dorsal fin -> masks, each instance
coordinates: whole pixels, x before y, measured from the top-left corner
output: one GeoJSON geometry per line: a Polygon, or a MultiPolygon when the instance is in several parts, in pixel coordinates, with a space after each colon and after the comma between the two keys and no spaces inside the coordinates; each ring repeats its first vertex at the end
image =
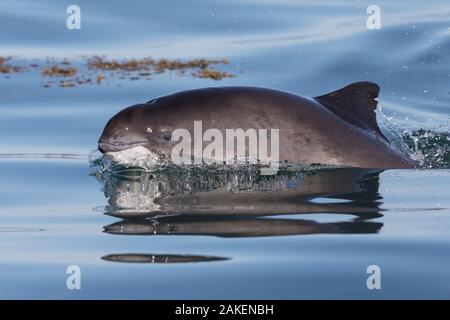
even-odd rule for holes
{"type": "Polygon", "coordinates": [[[370,82],[356,82],[336,91],[320,96],[314,98],[331,111],[340,117],[344,120],[357,126],[369,130],[374,131],[382,137],[387,140],[382,133],[377,124],[375,111],[377,106],[377,99],[380,89],[380,88],[377,84],[370,82]]]}

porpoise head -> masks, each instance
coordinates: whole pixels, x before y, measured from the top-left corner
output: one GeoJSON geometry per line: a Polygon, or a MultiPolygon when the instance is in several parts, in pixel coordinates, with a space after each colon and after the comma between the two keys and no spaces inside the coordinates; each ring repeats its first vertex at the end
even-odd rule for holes
{"type": "Polygon", "coordinates": [[[108,121],[98,142],[98,149],[103,153],[119,152],[137,147],[143,147],[161,157],[165,157],[170,155],[171,145],[171,137],[173,129],[168,123],[162,123],[159,116],[147,116],[148,108],[148,104],[139,104],[126,108],[115,115],[108,121]]]}

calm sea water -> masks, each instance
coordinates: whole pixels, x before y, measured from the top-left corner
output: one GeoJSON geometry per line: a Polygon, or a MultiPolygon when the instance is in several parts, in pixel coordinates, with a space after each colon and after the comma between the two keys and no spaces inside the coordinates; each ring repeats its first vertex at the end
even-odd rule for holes
{"type": "Polygon", "coordinates": [[[382,9],[382,30],[367,30],[366,25],[368,1],[228,1],[139,1],[116,3],[109,1],[76,1],[82,12],[82,30],[67,30],[65,25],[67,1],[1,1],[0,6],[0,55],[13,55],[18,64],[42,63],[47,56],[77,60],[84,54],[104,54],[114,58],[151,57],[160,58],[229,58],[230,64],[222,68],[238,76],[217,81],[165,73],[141,81],[111,79],[100,85],[44,88],[40,73],[31,71],[0,77],[0,298],[149,298],[153,299],[240,298],[439,298],[450,299],[450,169],[448,128],[450,117],[450,4],[446,1],[376,2],[382,9]],[[127,173],[93,175],[88,158],[107,120],[124,107],[182,89],[227,85],[250,85],[274,88],[314,97],[360,80],[374,81],[381,86],[380,105],[384,113],[379,120],[398,137],[418,149],[417,156],[425,157],[428,169],[369,172],[358,170],[327,170],[303,173],[282,172],[272,179],[262,180],[250,172],[209,173],[203,172],[162,172],[137,176],[127,173]],[[368,290],[366,283],[368,266],[375,265],[381,269],[381,290],[368,290]],[[66,285],[69,265],[77,265],[81,271],[81,290],[69,290],[66,285]]]}

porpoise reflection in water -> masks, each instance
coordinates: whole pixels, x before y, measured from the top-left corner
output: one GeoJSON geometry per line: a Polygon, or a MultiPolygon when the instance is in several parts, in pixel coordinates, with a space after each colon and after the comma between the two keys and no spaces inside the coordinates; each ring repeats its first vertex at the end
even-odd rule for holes
{"type": "MultiPolygon", "coordinates": [[[[105,214],[121,218],[119,222],[113,223],[104,227],[104,232],[115,235],[166,236],[190,235],[195,236],[214,236],[228,238],[307,235],[318,234],[367,234],[378,233],[384,223],[371,220],[382,216],[380,206],[382,199],[378,192],[378,171],[362,169],[339,169],[292,171],[280,171],[274,176],[262,176],[249,168],[242,170],[211,171],[200,168],[191,168],[187,170],[173,169],[154,172],[147,172],[128,170],[120,172],[104,172],[96,176],[102,184],[108,203],[105,214]],[[336,216],[330,221],[317,221],[309,214],[324,213],[336,216]],[[288,217],[275,217],[279,215],[292,215],[288,217]]],[[[139,254],[126,253],[105,255],[102,259],[110,262],[171,263],[221,261],[229,258],[193,255],[139,254]]]]}
{"type": "Polygon", "coordinates": [[[378,172],[364,169],[334,169],[330,170],[281,172],[274,176],[260,176],[249,169],[245,172],[239,171],[208,172],[201,169],[197,172],[191,169],[183,173],[173,170],[136,174],[108,174],[98,177],[103,182],[108,204],[105,214],[125,219],[105,227],[104,231],[111,234],[150,235],[206,235],[226,237],[243,237],[343,233],[377,233],[384,224],[369,220],[383,216],[379,207],[382,200],[378,192],[378,172]],[[342,221],[336,222],[320,222],[306,219],[308,214],[323,213],[335,215],[342,221]],[[296,215],[294,219],[267,217],[276,215],[296,215]]]}
{"type": "Polygon", "coordinates": [[[193,217],[174,216],[152,220],[138,220],[134,221],[124,220],[104,227],[104,231],[110,234],[125,235],[200,235],[224,237],[257,237],[278,236],[299,235],[322,234],[360,234],[377,233],[383,225],[382,223],[362,220],[358,221],[337,222],[331,223],[321,223],[309,220],[287,219],[278,219],[255,217],[247,217],[243,218],[231,217],[193,217]]]}
{"type": "Polygon", "coordinates": [[[359,169],[338,169],[295,171],[281,171],[275,176],[263,176],[249,169],[213,172],[199,168],[198,170],[171,170],[149,173],[130,172],[115,174],[105,173],[97,177],[103,186],[108,203],[105,214],[122,218],[151,218],[170,215],[242,215],[261,216],[306,213],[337,213],[361,215],[379,213],[378,205],[381,200],[378,190],[378,171],[359,169]],[[317,202],[318,198],[323,199],[330,198],[325,202],[317,202]]]}
{"type": "Polygon", "coordinates": [[[114,262],[139,263],[163,264],[178,263],[206,262],[219,261],[229,260],[229,258],[208,256],[192,255],[161,254],[152,254],[130,253],[125,253],[123,254],[110,254],[102,257],[102,261],[103,260],[114,262]]]}

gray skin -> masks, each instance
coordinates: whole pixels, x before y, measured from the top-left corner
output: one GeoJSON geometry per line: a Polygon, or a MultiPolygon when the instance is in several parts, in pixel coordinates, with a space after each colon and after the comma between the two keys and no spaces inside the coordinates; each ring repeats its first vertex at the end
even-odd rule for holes
{"type": "Polygon", "coordinates": [[[368,82],[358,82],[331,93],[313,98],[308,98],[276,90],[253,87],[215,87],[185,91],[154,99],[146,103],[132,106],[121,111],[109,120],[99,140],[99,150],[103,153],[125,150],[137,146],[142,146],[164,158],[170,158],[171,148],[179,142],[171,142],[171,131],[180,128],[188,129],[193,136],[193,121],[202,120],[203,129],[216,128],[222,131],[224,138],[226,129],[279,129],[279,160],[293,163],[306,164],[323,164],[350,167],[388,169],[393,168],[413,168],[417,165],[409,156],[395,149],[381,132],[377,124],[375,112],[379,90],[378,85],[368,82]]]}

